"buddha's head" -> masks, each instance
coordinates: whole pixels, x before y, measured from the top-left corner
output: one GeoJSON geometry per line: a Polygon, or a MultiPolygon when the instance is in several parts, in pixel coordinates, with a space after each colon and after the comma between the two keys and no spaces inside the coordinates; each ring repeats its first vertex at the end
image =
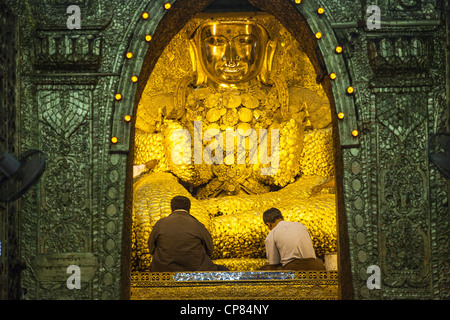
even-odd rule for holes
{"type": "Polygon", "coordinates": [[[199,26],[191,38],[191,50],[194,68],[197,72],[198,78],[198,82],[205,82],[207,78],[218,84],[227,85],[236,85],[246,83],[258,77],[266,81],[266,74],[270,68],[271,60],[273,53],[273,43],[269,38],[267,31],[260,25],[254,22],[242,21],[223,21],[221,22],[210,22],[199,26]]]}

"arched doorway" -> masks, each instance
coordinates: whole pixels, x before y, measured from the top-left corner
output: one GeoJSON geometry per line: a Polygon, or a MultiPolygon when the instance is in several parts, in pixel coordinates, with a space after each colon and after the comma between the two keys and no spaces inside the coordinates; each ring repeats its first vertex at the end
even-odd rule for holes
{"type": "MultiPolygon", "coordinates": [[[[147,81],[158,59],[165,47],[178,31],[198,12],[202,11],[210,1],[176,1],[171,7],[159,8],[149,6],[147,11],[150,16],[163,17],[152,21],[154,33],[150,31],[146,22],[147,18],[143,16],[136,29],[136,33],[127,51],[133,54],[134,59],[127,57],[122,74],[122,79],[117,92],[121,94],[117,99],[113,122],[112,138],[116,138],[111,147],[113,152],[129,152],[128,200],[126,206],[128,210],[125,214],[123,268],[126,272],[122,272],[125,278],[128,274],[127,260],[129,269],[130,252],[124,249],[129,247],[131,223],[130,219],[131,203],[132,151],[134,147],[134,116],[147,81]],[[139,75],[137,83],[130,83],[131,76],[139,75]]],[[[317,75],[317,82],[322,83],[324,91],[330,102],[333,112],[334,142],[337,151],[342,146],[357,145],[357,138],[350,133],[356,128],[352,96],[348,94],[347,89],[350,85],[343,58],[336,49],[340,45],[336,42],[330,27],[318,11],[319,7],[310,1],[305,3],[295,4],[288,1],[252,1],[253,5],[275,16],[289,32],[292,36],[299,40],[301,48],[311,61],[317,75]],[[338,81],[330,81],[328,77],[330,73],[338,74],[338,81]],[[339,113],[343,113],[344,117],[340,120],[335,116],[339,113]],[[309,29],[308,37],[301,33],[309,29]]],[[[346,243],[346,232],[345,214],[342,204],[342,163],[339,151],[335,153],[336,172],[339,243],[340,279],[345,278],[346,288],[341,288],[341,297],[349,297],[349,291],[351,287],[348,265],[345,260],[349,259],[346,243]]],[[[124,288],[128,282],[124,279],[124,288]]]]}

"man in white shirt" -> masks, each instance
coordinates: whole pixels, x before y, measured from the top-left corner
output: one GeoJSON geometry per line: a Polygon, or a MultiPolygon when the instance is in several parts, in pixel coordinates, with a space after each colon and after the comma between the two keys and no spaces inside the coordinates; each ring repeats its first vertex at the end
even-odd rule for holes
{"type": "Polygon", "coordinates": [[[291,222],[285,221],[280,211],[276,208],[272,208],[263,212],[263,217],[264,223],[268,226],[270,231],[265,241],[266,253],[269,264],[261,268],[261,270],[325,270],[322,260],[317,258],[315,252],[310,235],[306,227],[302,224],[298,222],[291,222]]]}

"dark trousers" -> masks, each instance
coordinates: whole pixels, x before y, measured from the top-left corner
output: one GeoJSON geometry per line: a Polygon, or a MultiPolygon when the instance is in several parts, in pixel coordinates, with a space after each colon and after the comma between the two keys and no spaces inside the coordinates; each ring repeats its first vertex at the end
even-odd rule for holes
{"type": "Polygon", "coordinates": [[[225,266],[216,264],[217,268],[217,271],[230,271],[229,268],[228,268],[225,266]]]}
{"type": "Polygon", "coordinates": [[[325,270],[324,264],[322,260],[317,258],[316,259],[312,258],[308,258],[310,259],[296,259],[288,263],[284,266],[280,264],[276,265],[265,265],[259,268],[259,270],[292,270],[296,271],[311,270],[325,270]]]}

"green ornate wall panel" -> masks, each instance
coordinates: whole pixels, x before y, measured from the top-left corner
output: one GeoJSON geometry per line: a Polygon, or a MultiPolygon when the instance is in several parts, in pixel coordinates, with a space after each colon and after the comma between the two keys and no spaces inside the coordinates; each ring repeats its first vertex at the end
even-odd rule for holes
{"type": "Polygon", "coordinates": [[[398,1],[398,6],[377,1],[382,13],[386,12],[387,21],[382,21],[382,29],[370,31],[345,25],[335,25],[338,38],[349,50],[345,52],[350,66],[352,82],[356,88],[356,98],[361,134],[361,148],[344,152],[344,184],[348,183],[353,192],[345,193],[352,267],[355,297],[382,299],[409,298],[416,299],[449,298],[449,282],[441,275],[449,272],[448,251],[449,232],[447,198],[447,183],[428,160],[426,151],[428,138],[435,132],[446,130],[447,120],[446,111],[448,107],[445,95],[445,29],[438,12],[441,4],[436,2],[416,1],[415,10],[407,10],[407,2],[398,1]],[[365,282],[368,276],[365,269],[371,264],[381,266],[382,284],[381,290],[368,290],[365,282]]]}
{"type": "Polygon", "coordinates": [[[21,85],[22,103],[21,132],[23,148],[39,148],[48,154],[47,169],[38,187],[30,191],[22,200],[21,222],[23,255],[28,267],[23,274],[22,286],[28,290],[28,297],[35,299],[56,299],[63,298],[104,299],[120,297],[121,222],[122,217],[124,192],[119,193],[117,189],[125,190],[116,177],[123,176],[124,163],[120,168],[121,172],[114,171],[121,160],[110,156],[106,151],[107,141],[106,132],[110,122],[110,91],[115,76],[112,65],[118,50],[113,46],[103,46],[116,40],[108,36],[104,28],[111,22],[112,12],[102,7],[108,4],[94,1],[84,1],[79,4],[83,12],[83,28],[69,33],[65,23],[68,15],[65,13],[68,3],[47,1],[43,2],[12,4],[20,14],[22,21],[30,21],[29,28],[22,28],[22,80],[21,85]],[[52,261],[63,260],[62,264],[92,263],[91,254],[94,258],[96,274],[83,283],[80,290],[68,290],[65,280],[69,276],[62,267],[56,269],[54,278],[42,272],[45,265],[42,260],[52,261]],[[101,66],[101,61],[106,61],[106,69],[101,66]],[[76,254],[77,259],[71,259],[71,254],[76,254]]]}
{"type": "MultiPolygon", "coordinates": [[[[17,23],[17,18],[10,10],[4,9],[0,12],[0,127],[0,150],[15,155],[20,152],[17,131],[16,133],[18,112],[16,111],[18,103],[16,90],[17,84],[17,75],[16,71],[17,61],[17,47],[18,43],[17,38],[18,34],[17,23]]],[[[18,224],[17,213],[19,209],[17,200],[9,203],[0,203],[0,299],[15,299],[19,296],[20,292],[17,287],[20,282],[20,273],[14,271],[20,269],[19,253],[18,224]]],[[[0,179],[5,178],[1,172],[0,179]]],[[[0,6],[5,5],[0,0],[0,6]]]]}
{"type": "MultiPolygon", "coordinates": [[[[162,7],[164,1],[70,0],[21,1],[7,0],[7,5],[19,18],[20,34],[18,68],[20,146],[22,150],[37,148],[47,152],[47,169],[38,186],[32,188],[20,201],[20,251],[28,267],[22,274],[22,287],[27,288],[29,299],[116,299],[128,297],[129,287],[129,200],[130,186],[126,179],[130,161],[128,146],[111,151],[110,136],[122,115],[113,95],[119,90],[139,93],[140,88],[129,88],[123,79],[132,73],[149,74],[164,46],[180,26],[164,25],[167,12],[162,7]],[[81,290],[69,290],[66,285],[67,274],[61,266],[75,262],[96,270],[82,282],[81,290]],[[82,13],[81,29],[67,30],[67,5],[79,5],[82,13]],[[136,64],[128,66],[123,54],[131,47],[136,54],[136,64]],[[52,277],[42,271],[49,262],[56,269],[52,277]],[[145,9],[151,14],[148,23],[143,25],[140,16],[145,9]],[[147,33],[156,35],[149,44],[140,39],[147,33]]],[[[445,130],[448,122],[448,98],[446,94],[446,22],[443,17],[444,1],[428,0],[378,0],[372,1],[328,0],[321,3],[327,13],[322,17],[304,12],[311,29],[326,25],[337,43],[344,47],[342,71],[356,92],[349,105],[354,112],[353,120],[360,132],[358,144],[341,149],[342,173],[338,190],[342,190],[340,239],[343,249],[340,255],[341,267],[349,266],[351,285],[348,291],[357,299],[390,299],[397,298],[444,299],[450,296],[448,193],[447,182],[427,159],[426,148],[428,137],[435,132],[445,130]],[[376,31],[365,28],[366,8],[370,4],[378,4],[382,13],[382,28],[376,31]],[[367,268],[370,264],[381,267],[382,285],[380,290],[366,288],[367,268]]],[[[176,16],[177,5],[186,18],[205,7],[209,1],[198,2],[197,6],[186,8],[181,0],[176,0],[170,14],[176,16]]],[[[318,1],[304,0],[296,7],[301,12],[318,6],[318,1]]],[[[124,110],[132,110],[137,98],[132,93],[124,110]]],[[[340,101],[339,87],[333,87],[335,101],[340,101]]],[[[251,1],[255,4],[270,6],[270,2],[251,1]]],[[[338,62],[328,62],[327,68],[338,66],[338,62]]],[[[343,132],[351,132],[352,126],[348,125],[343,132]]],[[[321,45],[323,57],[328,54],[321,45]]]]}

